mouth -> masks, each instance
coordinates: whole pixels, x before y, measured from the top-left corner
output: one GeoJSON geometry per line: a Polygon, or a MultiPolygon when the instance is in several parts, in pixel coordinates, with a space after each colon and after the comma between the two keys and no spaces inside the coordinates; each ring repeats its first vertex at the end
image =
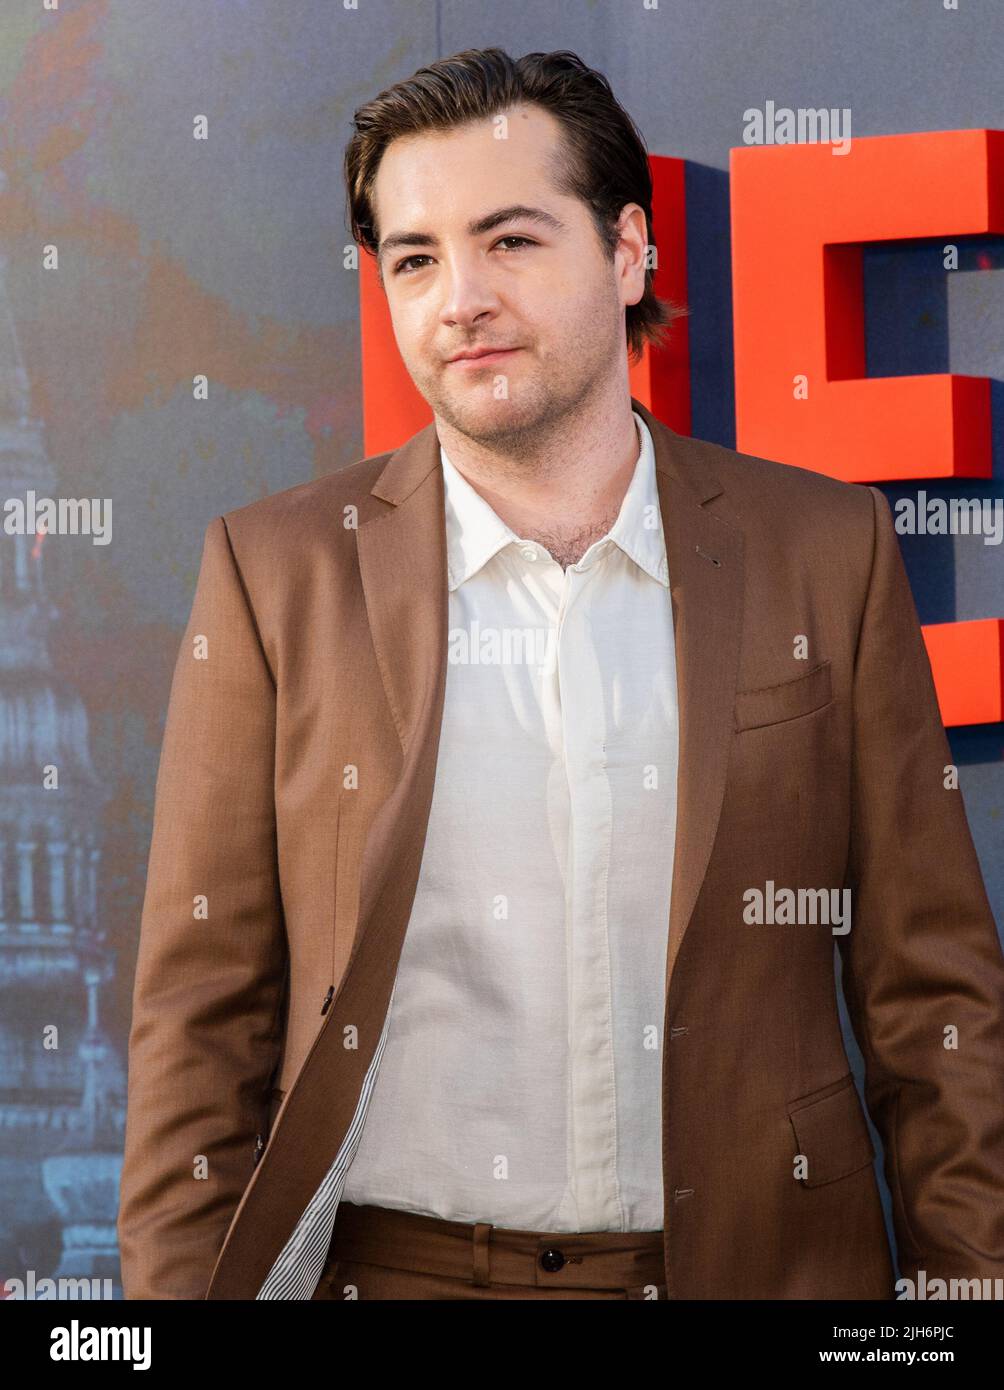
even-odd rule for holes
{"type": "Polygon", "coordinates": [[[473,357],[461,357],[452,359],[446,365],[470,370],[480,367],[486,367],[509,358],[522,349],[515,348],[492,350],[473,357]]]}

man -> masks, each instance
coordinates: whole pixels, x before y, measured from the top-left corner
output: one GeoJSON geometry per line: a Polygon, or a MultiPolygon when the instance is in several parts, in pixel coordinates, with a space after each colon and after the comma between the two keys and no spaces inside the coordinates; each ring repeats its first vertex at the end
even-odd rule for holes
{"type": "Polygon", "coordinates": [[[119,1227],[125,1294],[132,1298],[892,1298],[895,1283],[867,1124],[842,1041],[834,977],[834,941],[865,1070],[865,1102],[883,1142],[902,1275],[980,1279],[1004,1274],[1004,1131],[1001,1108],[1003,964],[888,507],[880,492],[677,435],[628,393],[628,358],[668,320],[651,287],[651,184],[642,140],[602,79],[567,53],[513,59],[494,49],[444,59],[361,108],[345,163],[353,232],[377,259],[401,355],[436,419],[399,449],[213,519],[172,690],[158,784],[130,1046],[130,1093],[119,1227]]]}

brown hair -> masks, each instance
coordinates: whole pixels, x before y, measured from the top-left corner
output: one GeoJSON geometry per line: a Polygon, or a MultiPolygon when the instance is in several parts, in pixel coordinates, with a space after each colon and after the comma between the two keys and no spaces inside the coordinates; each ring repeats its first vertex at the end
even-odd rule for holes
{"type": "MultiPolygon", "coordinates": [[[[619,239],[616,224],[625,203],[637,203],[645,212],[648,245],[656,247],[652,223],[652,180],[642,133],[614,96],[608,80],[571,52],[531,53],[515,60],[500,48],[464,51],[421,68],[411,77],[387,89],[354,112],[354,132],[345,150],[344,169],[352,237],[375,257],[379,241],[372,198],[374,180],[386,147],[397,137],[446,129],[503,112],[519,103],[536,103],[561,122],[564,139],[560,157],[554,161],[554,181],[560,193],[578,198],[587,205],[607,256],[611,261],[619,239]]],[[[653,287],[654,269],[646,268],[644,294],[637,304],[626,306],[626,335],[631,358],[638,359],[646,340],[658,346],[668,325],[688,310],[656,297],[653,287]]]]}

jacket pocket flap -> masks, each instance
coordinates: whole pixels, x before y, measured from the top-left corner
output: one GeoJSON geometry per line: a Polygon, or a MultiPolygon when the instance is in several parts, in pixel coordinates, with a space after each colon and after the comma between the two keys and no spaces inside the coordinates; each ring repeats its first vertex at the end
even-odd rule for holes
{"type": "Polygon", "coordinates": [[[832,697],[830,660],[827,660],[799,677],[771,686],[737,692],[735,700],[735,727],[737,731],[786,721],[811,712],[829,703],[832,697]]]}
{"type": "Polygon", "coordinates": [[[806,1187],[817,1187],[849,1175],[872,1163],[875,1153],[867,1123],[852,1076],[848,1074],[847,1078],[789,1104],[788,1110],[797,1145],[796,1152],[806,1159],[807,1174],[802,1180],[806,1187]]]}

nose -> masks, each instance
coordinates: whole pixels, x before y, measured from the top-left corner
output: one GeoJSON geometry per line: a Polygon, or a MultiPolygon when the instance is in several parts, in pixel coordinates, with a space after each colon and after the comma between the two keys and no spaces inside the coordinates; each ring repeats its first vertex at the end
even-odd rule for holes
{"type": "Polygon", "coordinates": [[[441,322],[446,326],[471,327],[482,318],[487,322],[498,313],[499,305],[498,297],[493,288],[488,270],[477,255],[447,258],[443,262],[443,299],[439,312],[441,322]]]}

